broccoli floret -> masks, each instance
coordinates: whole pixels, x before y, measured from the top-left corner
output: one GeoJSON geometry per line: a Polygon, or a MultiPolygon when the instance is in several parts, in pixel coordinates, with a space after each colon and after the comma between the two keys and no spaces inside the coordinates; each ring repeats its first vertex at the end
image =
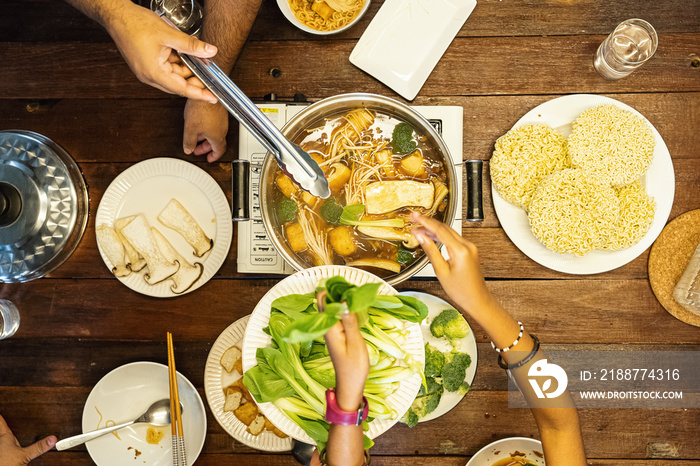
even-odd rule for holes
{"type": "Polygon", "coordinates": [[[392,135],[392,146],[394,154],[404,155],[414,151],[418,145],[413,140],[413,129],[409,123],[399,123],[394,129],[392,135]]]}
{"type": "Polygon", "coordinates": [[[418,397],[440,392],[441,396],[444,390],[442,385],[441,380],[431,377],[426,377],[426,386],[421,386],[418,395],[418,397]]]}
{"type": "Polygon", "coordinates": [[[442,382],[445,390],[453,392],[458,390],[464,381],[466,374],[466,369],[471,365],[471,357],[465,353],[452,352],[447,355],[445,364],[442,371],[442,382]]]}
{"type": "Polygon", "coordinates": [[[459,386],[458,393],[463,396],[470,390],[470,384],[465,381],[459,386]]]}
{"type": "Polygon", "coordinates": [[[278,205],[277,208],[277,213],[278,217],[281,222],[288,222],[292,221],[296,218],[297,212],[297,206],[296,202],[291,199],[284,198],[278,205]]]}
{"type": "Polygon", "coordinates": [[[426,343],[425,348],[425,377],[434,377],[440,375],[445,361],[445,357],[443,353],[434,347],[426,343]]]}
{"type": "Polygon", "coordinates": [[[323,219],[329,224],[338,225],[340,220],[341,215],[343,211],[343,206],[339,205],[335,200],[336,199],[331,198],[331,199],[326,200],[320,209],[320,214],[323,219]]]}
{"type": "Polygon", "coordinates": [[[405,421],[408,427],[412,428],[413,427],[418,424],[419,418],[417,415],[413,410],[414,409],[409,409],[406,416],[405,421]]]}
{"type": "Polygon", "coordinates": [[[444,336],[451,340],[461,339],[467,336],[469,332],[469,327],[463,316],[455,309],[446,309],[439,314],[433,321],[430,326],[431,334],[438,338],[439,338],[444,336]]]}

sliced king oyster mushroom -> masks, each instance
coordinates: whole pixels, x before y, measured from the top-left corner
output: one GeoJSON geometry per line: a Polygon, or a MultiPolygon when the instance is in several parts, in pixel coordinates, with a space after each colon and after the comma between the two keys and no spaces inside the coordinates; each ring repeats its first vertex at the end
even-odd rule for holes
{"type": "Polygon", "coordinates": [[[208,237],[197,222],[180,202],[173,198],[170,201],[159,215],[158,220],[164,225],[175,230],[182,235],[185,239],[195,250],[194,254],[198,257],[201,257],[213,247],[213,240],[208,237]]]}
{"type": "Polygon", "coordinates": [[[146,282],[150,284],[156,284],[170,277],[176,273],[180,267],[179,261],[174,262],[170,261],[164,257],[158,246],[148,223],[143,215],[139,215],[122,229],[122,233],[131,244],[144,258],[147,263],[148,268],[148,272],[145,276],[146,282]]]}
{"type": "Polygon", "coordinates": [[[157,228],[153,227],[151,229],[157,245],[165,258],[172,262],[178,261],[180,265],[179,270],[169,278],[175,283],[170,288],[173,293],[179,294],[183,293],[192,287],[196,281],[200,278],[203,272],[203,264],[195,261],[194,265],[189,264],[186,260],[170,243],[157,228]]]}
{"type": "Polygon", "coordinates": [[[113,265],[112,272],[116,277],[123,277],[128,275],[132,272],[129,267],[125,262],[125,252],[124,247],[117,233],[113,228],[106,224],[101,224],[96,230],[97,240],[102,251],[113,265]]]}

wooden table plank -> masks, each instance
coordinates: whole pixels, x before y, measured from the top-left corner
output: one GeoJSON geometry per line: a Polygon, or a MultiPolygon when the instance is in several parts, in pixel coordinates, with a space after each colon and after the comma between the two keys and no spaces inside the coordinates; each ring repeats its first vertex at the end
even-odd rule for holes
{"type": "MultiPolygon", "coordinates": [[[[555,35],[578,34],[608,34],[621,20],[640,16],[650,22],[659,33],[680,32],[693,32],[700,29],[700,4],[693,0],[682,8],[673,0],[640,3],[636,0],[571,2],[530,0],[504,3],[498,0],[480,0],[476,8],[459,32],[457,37],[555,35]]],[[[88,19],[66,4],[57,0],[5,0],[3,4],[3,14],[0,18],[0,41],[19,42],[52,42],[67,41],[102,42],[110,40],[108,35],[94,22],[88,19]]],[[[304,33],[293,26],[284,18],[275,1],[264,1],[251,35],[251,40],[324,40],[324,38],[304,33]]],[[[374,0],[366,14],[357,25],[345,32],[330,36],[330,40],[345,39],[358,39],[384,2],[380,0],[374,0]]],[[[140,5],[148,5],[148,0],[139,0],[140,5]]]]}
{"type": "MultiPolygon", "coordinates": [[[[0,386],[39,387],[46,386],[79,388],[93,386],[109,371],[126,364],[141,361],[151,361],[167,365],[164,338],[148,341],[140,340],[127,342],[119,340],[73,339],[61,338],[12,339],[3,343],[4,358],[0,358],[0,386]],[[60,353],[54,350],[60,346],[60,353]]],[[[176,333],[178,370],[183,374],[197,387],[204,387],[204,366],[215,337],[209,340],[190,340],[185,328],[176,333]]],[[[476,376],[471,386],[471,391],[508,391],[507,374],[496,364],[497,356],[490,343],[483,341],[477,344],[478,355],[476,376]]],[[[548,352],[641,351],[700,351],[700,343],[692,344],[581,344],[565,343],[554,344],[543,340],[543,346],[548,352]]]]}
{"type": "MultiPolygon", "coordinates": [[[[182,113],[185,100],[179,99],[72,99],[46,100],[0,99],[0,128],[17,128],[35,131],[52,138],[61,145],[79,162],[134,162],[157,156],[182,156],[182,113]]],[[[419,105],[460,106],[464,108],[463,143],[463,159],[478,159],[487,160],[491,157],[496,139],[507,132],[523,115],[536,106],[559,96],[549,94],[514,96],[473,96],[417,97],[412,104],[419,105]]],[[[700,93],[664,93],[604,94],[631,106],[644,115],[660,132],[674,160],[699,157],[696,148],[700,146],[700,131],[688,131],[688,127],[693,128],[700,127],[700,93]]],[[[229,133],[229,150],[222,160],[231,160],[237,157],[237,123],[232,118],[229,133]]],[[[191,161],[198,157],[186,157],[191,161]]]]}
{"type": "MultiPolygon", "coordinates": [[[[529,409],[508,408],[507,393],[497,391],[471,392],[459,405],[435,422],[420,424],[412,429],[399,424],[378,438],[372,450],[375,456],[388,455],[472,455],[483,446],[497,439],[510,436],[537,437],[537,429],[529,409]]],[[[689,459],[700,457],[700,445],[697,441],[697,426],[700,421],[700,410],[666,409],[580,409],[582,430],[588,454],[592,458],[646,458],[648,444],[665,444],[674,447],[674,459],[689,459]],[[673,429],[658,430],[658,425],[674,425],[673,429]]],[[[24,387],[0,387],[0,410],[21,443],[29,443],[37,436],[53,434],[63,437],[75,434],[77,426],[81,425],[82,413],[90,388],[24,387]],[[41,431],[37,431],[35,426],[41,426],[41,431]]],[[[208,413],[207,441],[204,447],[204,453],[244,453],[253,451],[235,442],[231,439],[208,413]]]]}
{"type": "MultiPolygon", "coordinates": [[[[627,78],[612,82],[599,77],[592,66],[593,54],[604,36],[498,37],[456,38],[420,91],[425,95],[449,95],[457,92],[463,95],[551,94],[553,89],[562,93],[671,92],[700,90],[700,67],[693,67],[700,47],[700,33],[661,34],[659,40],[662,44],[654,58],[627,78]]],[[[115,46],[111,44],[89,44],[72,42],[59,44],[0,43],[0,61],[14,65],[0,69],[0,94],[8,98],[167,98],[163,93],[138,82],[123,61],[115,46]]],[[[371,92],[395,96],[394,92],[349,63],[348,58],[355,42],[346,40],[332,41],[291,41],[251,42],[244,49],[231,77],[247,95],[258,99],[271,92],[286,96],[298,93],[319,98],[352,91],[371,92]],[[273,68],[281,72],[274,77],[270,72],[273,68]],[[316,57],[312,61],[302,57],[316,57]]]]}
{"type": "MultiPolygon", "coordinates": [[[[91,279],[70,280],[64,279],[45,279],[22,284],[6,284],[0,290],[0,297],[14,301],[22,314],[22,324],[13,339],[68,338],[145,340],[161,341],[166,331],[186,334],[188,339],[213,341],[229,324],[251,312],[262,297],[277,281],[270,279],[230,280],[214,279],[193,293],[166,301],[137,294],[119,283],[116,279],[101,280],[91,279]],[[199,312],[203,300],[207,300],[206,312],[199,312]],[[234,298],[233,290],[245,291],[234,298]]],[[[547,343],[700,343],[700,331],[671,317],[656,301],[646,280],[509,280],[488,282],[489,289],[517,319],[527,323],[528,329],[547,343]]],[[[445,298],[445,294],[436,281],[410,281],[396,287],[401,290],[420,290],[445,298]]],[[[475,336],[480,343],[489,341],[483,331],[475,326],[475,336]]]]}

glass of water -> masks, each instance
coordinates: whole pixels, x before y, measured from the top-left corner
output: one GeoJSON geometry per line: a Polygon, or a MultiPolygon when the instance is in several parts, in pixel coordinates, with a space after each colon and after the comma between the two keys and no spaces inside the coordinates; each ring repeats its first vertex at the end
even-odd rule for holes
{"type": "Polygon", "coordinates": [[[627,76],[653,56],[658,44],[658,38],[655,29],[647,22],[641,19],[630,19],[620,23],[610,35],[602,42],[597,51],[594,60],[594,67],[602,77],[612,80],[627,76]]]}
{"type": "Polygon", "coordinates": [[[17,331],[20,321],[20,316],[17,308],[10,300],[0,299],[0,340],[11,337],[17,331]]]}

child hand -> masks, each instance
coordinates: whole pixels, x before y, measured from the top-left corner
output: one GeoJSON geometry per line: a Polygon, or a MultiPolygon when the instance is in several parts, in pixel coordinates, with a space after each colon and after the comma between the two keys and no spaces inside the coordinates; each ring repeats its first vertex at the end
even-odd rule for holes
{"type": "Polygon", "coordinates": [[[359,328],[355,313],[343,313],[340,322],[334,325],[324,336],[336,374],[336,394],[338,406],[345,411],[357,411],[362,401],[365,383],[369,371],[369,360],[367,346],[359,328]]]}
{"type": "Polygon", "coordinates": [[[487,288],[480,268],[476,246],[462,237],[453,229],[441,222],[415,212],[410,215],[410,221],[421,225],[413,229],[413,234],[418,240],[429,259],[442,286],[447,293],[461,308],[470,313],[478,310],[485,299],[490,299],[491,295],[487,288]],[[447,249],[449,259],[445,260],[436,244],[435,240],[442,242],[447,249]]]}

